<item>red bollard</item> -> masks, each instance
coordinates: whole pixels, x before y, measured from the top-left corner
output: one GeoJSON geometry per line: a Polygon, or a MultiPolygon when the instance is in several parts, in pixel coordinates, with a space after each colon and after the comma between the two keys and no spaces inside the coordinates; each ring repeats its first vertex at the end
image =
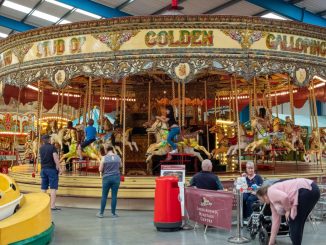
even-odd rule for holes
{"type": "Polygon", "coordinates": [[[181,204],[179,200],[179,195],[178,178],[171,176],[164,176],[156,178],[156,185],[154,207],[154,225],[158,231],[175,231],[180,230],[182,225],[181,204]]]}

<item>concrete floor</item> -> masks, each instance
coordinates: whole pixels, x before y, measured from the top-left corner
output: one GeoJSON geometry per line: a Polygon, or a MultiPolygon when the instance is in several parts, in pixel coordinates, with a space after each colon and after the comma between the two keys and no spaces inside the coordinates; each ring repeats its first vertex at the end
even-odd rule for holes
{"type": "MultiPolygon", "coordinates": [[[[53,212],[53,219],[56,226],[53,240],[51,245],[59,244],[80,245],[97,245],[101,244],[110,245],[129,245],[180,245],[215,244],[228,244],[227,239],[234,231],[230,232],[209,228],[205,236],[203,226],[195,231],[183,231],[167,233],[157,232],[153,225],[153,212],[147,211],[118,211],[120,217],[115,219],[107,217],[100,219],[94,216],[98,210],[90,209],[62,208],[62,210],[53,212]]],[[[315,233],[312,228],[311,224],[307,223],[305,229],[303,245],[308,244],[320,245],[325,244],[326,234],[325,235],[326,223],[318,223],[318,229],[315,233]]],[[[279,238],[277,245],[291,244],[289,238],[279,238]]],[[[259,244],[257,239],[248,244],[259,244]]],[[[107,210],[107,214],[111,213],[107,210]]]]}

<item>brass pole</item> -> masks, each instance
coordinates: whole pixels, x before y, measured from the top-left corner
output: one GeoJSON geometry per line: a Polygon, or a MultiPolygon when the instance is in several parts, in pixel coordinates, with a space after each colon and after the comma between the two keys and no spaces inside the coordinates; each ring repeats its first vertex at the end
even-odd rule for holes
{"type": "Polygon", "coordinates": [[[209,136],[209,130],[208,121],[209,123],[208,116],[208,103],[207,99],[208,101],[207,92],[207,82],[205,79],[204,85],[205,99],[205,103],[206,119],[206,129],[207,145],[208,151],[210,151],[209,136]]]}
{"type": "Polygon", "coordinates": [[[291,117],[293,124],[295,124],[294,111],[294,106],[293,91],[293,85],[292,85],[290,80],[290,76],[288,74],[288,83],[289,89],[290,105],[291,117]]]}
{"type": "Polygon", "coordinates": [[[235,103],[237,127],[237,134],[238,154],[238,160],[240,174],[242,171],[241,155],[240,142],[240,129],[239,112],[238,98],[238,94],[237,83],[236,77],[234,74],[234,79],[235,97],[235,103]]]}
{"type": "Polygon", "coordinates": [[[123,82],[122,86],[123,90],[123,99],[122,97],[123,105],[123,135],[122,133],[123,141],[122,139],[123,147],[123,168],[122,172],[124,176],[125,174],[125,160],[126,162],[125,155],[125,149],[126,127],[126,78],[123,78],[123,82]]]}

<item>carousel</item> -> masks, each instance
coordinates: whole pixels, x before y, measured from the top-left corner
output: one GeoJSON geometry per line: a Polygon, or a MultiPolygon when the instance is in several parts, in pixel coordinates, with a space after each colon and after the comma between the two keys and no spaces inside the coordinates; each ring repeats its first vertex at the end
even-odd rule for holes
{"type": "Polygon", "coordinates": [[[326,102],[326,32],[325,28],[288,21],[281,21],[250,17],[220,16],[191,16],[171,15],[116,18],[48,27],[13,35],[0,41],[0,63],[1,99],[11,111],[0,113],[0,139],[9,138],[6,150],[16,152],[18,145],[23,145],[23,153],[17,162],[11,163],[9,173],[26,193],[39,191],[39,160],[38,151],[41,135],[50,133],[52,142],[57,145],[63,166],[68,169],[60,179],[58,195],[76,197],[99,197],[101,193],[101,180],[96,169],[107,145],[112,145],[123,161],[122,174],[126,176],[119,194],[121,198],[151,199],[154,195],[155,177],[162,164],[185,164],[188,176],[200,170],[200,162],[204,159],[212,159],[215,169],[224,181],[231,181],[241,172],[246,161],[253,160],[262,174],[285,177],[307,176],[319,178],[323,176],[323,166],[325,154],[326,130],[320,126],[317,114],[317,101],[326,102]],[[171,105],[182,132],[177,138],[178,153],[169,155],[171,149],[167,141],[168,125],[157,120],[157,116],[165,115],[166,105],[171,105]],[[99,139],[84,149],[82,162],[78,157],[77,148],[83,137],[83,130],[89,119],[94,119],[99,139]],[[301,108],[308,100],[310,127],[302,128],[295,119],[295,108],[301,108]],[[278,105],[290,103],[290,115],[281,120],[278,105]],[[74,130],[66,126],[68,121],[73,121],[74,130]],[[247,119],[240,118],[242,113],[247,110],[247,119]]]}

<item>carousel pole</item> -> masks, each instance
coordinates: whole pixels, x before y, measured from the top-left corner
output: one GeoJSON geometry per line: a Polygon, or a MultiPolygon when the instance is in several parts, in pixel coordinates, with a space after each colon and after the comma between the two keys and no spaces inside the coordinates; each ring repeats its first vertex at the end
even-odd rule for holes
{"type": "Polygon", "coordinates": [[[277,119],[279,116],[278,109],[278,105],[277,94],[275,90],[274,95],[275,99],[274,97],[275,101],[276,115],[277,119]]]}
{"type": "Polygon", "coordinates": [[[294,110],[294,105],[293,90],[293,85],[292,85],[290,80],[290,76],[288,74],[288,82],[289,90],[290,102],[291,118],[294,125],[295,125],[294,110]]]}
{"type": "Polygon", "coordinates": [[[234,90],[232,76],[230,78],[230,88],[231,86],[230,95],[230,100],[229,100],[231,110],[230,108],[230,110],[231,118],[230,116],[230,121],[231,121],[235,120],[234,115],[235,117],[234,112],[235,111],[234,108],[235,110],[234,105],[233,97],[234,95],[234,90]]]}
{"type": "MultiPolygon", "coordinates": [[[[175,91],[175,83],[173,79],[172,81],[172,101],[175,102],[175,96],[176,98],[175,91]]],[[[172,105],[174,110],[174,116],[176,117],[177,116],[176,113],[176,107],[173,103],[172,105]]]]}
{"type": "Polygon", "coordinates": [[[322,172],[323,171],[322,154],[321,142],[320,137],[320,133],[318,121],[318,120],[317,103],[315,93],[314,83],[312,81],[312,94],[313,104],[314,112],[315,122],[317,133],[318,142],[319,148],[319,156],[321,168],[322,172]]]}
{"type": "Polygon", "coordinates": [[[257,106],[258,108],[257,101],[257,90],[256,85],[257,87],[257,81],[255,76],[254,78],[254,99],[253,97],[254,101],[254,110],[253,115],[254,117],[257,116],[257,106]]]}
{"type": "Polygon", "coordinates": [[[43,106],[44,92],[45,91],[41,91],[41,82],[39,79],[38,84],[38,103],[37,110],[38,108],[37,115],[37,127],[38,133],[37,148],[37,152],[34,169],[34,173],[36,172],[37,174],[38,170],[39,152],[40,145],[41,139],[41,119],[43,106]]]}
{"type": "Polygon", "coordinates": [[[89,77],[88,94],[88,106],[87,104],[88,117],[89,119],[93,118],[92,115],[91,110],[92,110],[91,106],[92,92],[92,79],[93,78],[89,77]]]}
{"type": "Polygon", "coordinates": [[[59,117],[60,109],[60,98],[61,100],[60,93],[60,89],[58,89],[57,92],[58,93],[57,98],[57,111],[56,116],[59,117]]]}
{"type": "Polygon", "coordinates": [[[178,83],[178,120],[180,124],[180,126],[182,126],[181,111],[181,80],[179,80],[178,83]]]}
{"type": "MultiPolygon", "coordinates": [[[[122,141],[123,145],[123,167],[122,174],[125,175],[125,161],[126,163],[125,154],[125,146],[126,126],[126,78],[124,77],[122,82],[123,100],[123,131],[122,135],[123,139],[122,141]]],[[[120,116],[121,118],[121,115],[120,116]]]]}
{"type": "Polygon", "coordinates": [[[61,107],[60,105],[61,109],[60,116],[61,117],[60,122],[61,120],[60,127],[61,128],[63,128],[63,120],[64,106],[64,90],[60,90],[62,91],[61,96],[61,107]]]}
{"type": "Polygon", "coordinates": [[[84,95],[84,99],[83,114],[83,123],[85,127],[87,124],[87,109],[88,101],[87,103],[88,99],[88,85],[86,85],[86,89],[84,95]]]}
{"type": "Polygon", "coordinates": [[[237,131],[238,131],[237,135],[238,153],[238,158],[239,170],[241,174],[242,172],[241,153],[240,144],[240,128],[239,111],[238,99],[238,95],[237,82],[235,74],[234,76],[234,80],[235,98],[235,103],[237,127],[237,131]]]}
{"type": "Polygon", "coordinates": [[[123,102],[124,104],[123,100],[124,92],[124,88],[123,86],[124,82],[122,82],[121,92],[120,99],[121,97],[120,104],[120,125],[122,125],[123,121],[122,115],[123,113],[123,102]]]}
{"type": "Polygon", "coordinates": [[[217,116],[217,97],[215,92],[214,99],[214,118],[216,122],[217,116]]]}
{"type": "MultiPolygon", "coordinates": [[[[232,121],[232,112],[233,114],[232,109],[232,100],[231,102],[232,98],[232,93],[230,90],[229,97],[229,121],[232,121]]],[[[232,79],[231,81],[231,91],[232,89],[232,79]]]]}
{"type": "Polygon", "coordinates": [[[81,110],[82,98],[82,94],[80,94],[79,100],[78,115],[78,124],[80,124],[81,118],[82,114],[81,116],[81,110]]]}
{"type": "Polygon", "coordinates": [[[182,126],[184,129],[185,125],[185,82],[183,79],[182,84],[182,126]]]}
{"type": "Polygon", "coordinates": [[[218,114],[217,115],[219,119],[221,116],[221,99],[219,94],[217,94],[218,98],[217,96],[217,105],[219,109],[218,114]]]}
{"type": "Polygon", "coordinates": [[[103,78],[101,78],[100,81],[100,112],[99,110],[100,125],[98,127],[98,132],[101,133],[103,132],[103,119],[104,115],[103,106],[103,101],[105,101],[105,97],[103,97],[103,78]]]}
{"type": "MultiPolygon", "coordinates": [[[[204,87],[205,99],[205,103],[206,119],[206,123],[205,121],[206,126],[206,130],[207,144],[208,151],[210,151],[209,136],[209,130],[208,121],[209,123],[208,116],[208,103],[207,99],[208,101],[207,94],[207,82],[205,79],[204,85],[205,89],[204,87]]],[[[215,113],[215,119],[216,117],[216,111],[215,113]]],[[[215,103],[216,105],[216,101],[215,99],[215,103]]]]}
{"type": "MultiPolygon", "coordinates": [[[[240,190],[241,189],[236,188],[237,208],[237,235],[229,238],[228,241],[230,243],[241,244],[250,242],[250,240],[245,237],[242,236],[241,231],[241,224],[242,220],[241,215],[241,209],[240,205],[241,205],[242,196],[240,190]]],[[[236,101],[235,101],[237,125],[238,131],[238,160],[240,172],[241,174],[241,151],[239,146],[240,140],[240,136],[239,131],[240,133],[240,128],[238,106],[238,94],[236,77],[234,74],[234,79],[235,85],[234,83],[236,101]]],[[[232,84],[232,80],[231,78],[231,82],[232,84]]]]}
{"type": "MultiPolygon", "coordinates": [[[[151,81],[149,81],[148,86],[148,122],[150,122],[151,118],[151,81]]],[[[149,145],[150,139],[150,135],[148,132],[147,134],[147,148],[149,145]]]]}
{"type": "Polygon", "coordinates": [[[249,120],[250,122],[253,115],[252,100],[252,91],[248,86],[249,101],[249,120]]]}
{"type": "Polygon", "coordinates": [[[268,97],[268,101],[267,105],[269,114],[268,118],[269,116],[269,121],[273,120],[272,119],[272,104],[271,93],[272,95],[271,90],[270,80],[268,76],[269,75],[266,75],[267,89],[268,97]]]}

